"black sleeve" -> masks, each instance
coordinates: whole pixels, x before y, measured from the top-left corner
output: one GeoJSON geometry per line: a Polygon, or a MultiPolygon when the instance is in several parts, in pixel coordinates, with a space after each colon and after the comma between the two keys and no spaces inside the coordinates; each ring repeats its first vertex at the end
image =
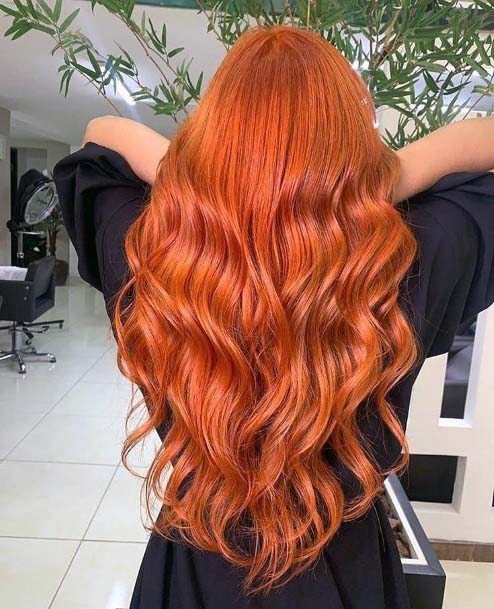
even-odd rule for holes
{"type": "Polygon", "coordinates": [[[423,356],[428,357],[448,352],[459,329],[475,320],[476,315],[494,303],[494,172],[456,172],[444,177],[427,190],[399,205],[403,211],[418,241],[418,255],[403,285],[402,297],[404,305],[410,315],[423,347],[423,356]]]}
{"type": "Polygon", "coordinates": [[[128,270],[124,256],[123,243],[125,233],[144,208],[149,189],[148,185],[137,177],[123,157],[114,151],[93,143],[87,143],[83,148],[59,161],[54,169],[54,177],[65,227],[78,255],[78,270],[81,278],[104,294],[106,304],[123,284],[128,270]]]}

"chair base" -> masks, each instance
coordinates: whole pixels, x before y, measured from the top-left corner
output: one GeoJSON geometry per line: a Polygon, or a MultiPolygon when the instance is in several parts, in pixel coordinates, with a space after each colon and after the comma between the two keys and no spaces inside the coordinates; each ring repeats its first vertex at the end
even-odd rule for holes
{"type": "MultiPolygon", "coordinates": [[[[13,322],[11,326],[5,327],[0,329],[7,329],[12,336],[12,345],[10,350],[6,351],[0,350],[0,360],[15,359],[17,362],[20,374],[25,374],[27,370],[24,359],[34,358],[34,361],[46,361],[52,363],[56,362],[56,357],[52,354],[47,352],[39,353],[34,346],[22,347],[22,336],[24,333],[27,337],[27,344],[30,345],[34,334],[24,324],[18,324],[18,322],[13,322]],[[44,358],[39,360],[37,358],[44,358]]],[[[46,332],[49,326],[34,332],[41,333],[46,332]]]]}

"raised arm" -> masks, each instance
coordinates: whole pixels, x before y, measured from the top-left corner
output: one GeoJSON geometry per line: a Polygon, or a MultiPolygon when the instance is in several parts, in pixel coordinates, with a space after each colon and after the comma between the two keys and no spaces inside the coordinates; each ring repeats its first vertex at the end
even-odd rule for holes
{"type": "MultiPolygon", "coordinates": [[[[494,117],[483,117],[458,121],[442,127],[428,135],[404,147],[396,153],[400,159],[402,169],[400,178],[395,188],[393,200],[399,202],[431,187],[437,180],[450,173],[465,171],[491,171],[494,167],[494,117]]],[[[115,150],[125,158],[136,174],[149,184],[153,184],[159,162],[168,149],[169,140],[148,127],[129,119],[111,116],[103,116],[91,120],[84,135],[83,144],[90,141],[115,150]]]]}
{"type": "Polygon", "coordinates": [[[148,183],[153,184],[159,162],[165,154],[169,145],[169,140],[148,127],[129,119],[112,116],[103,116],[91,120],[86,129],[82,144],[92,142],[111,149],[123,156],[132,168],[136,175],[148,183]]]}
{"type": "Polygon", "coordinates": [[[473,118],[455,122],[442,127],[397,151],[402,167],[401,176],[396,186],[393,199],[396,203],[427,189],[444,176],[450,173],[469,171],[491,171],[494,167],[494,117],[473,118]]]}

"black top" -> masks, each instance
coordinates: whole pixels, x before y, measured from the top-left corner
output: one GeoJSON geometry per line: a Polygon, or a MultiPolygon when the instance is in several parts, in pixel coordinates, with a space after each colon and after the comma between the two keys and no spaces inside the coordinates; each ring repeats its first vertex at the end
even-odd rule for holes
{"type": "MultiPolygon", "coordinates": [[[[409,609],[406,587],[395,541],[381,502],[378,498],[371,510],[359,520],[343,524],[315,567],[290,581],[284,588],[273,592],[266,598],[247,599],[239,592],[243,573],[218,555],[166,540],[154,534],[150,538],[133,594],[131,609],[377,609],[409,609]]],[[[458,172],[445,176],[424,192],[400,204],[399,207],[418,240],[418,255],[401,286],[401,303],[410,315],[423,355],[414,370],[394,389],[390,397],[404,427],[407,420],[411,389],[425,357],[448,352],[460,327],[473,321],[478,313],[494,302],[494,172],[458,172]]],[[[78,270],[83,279],[103,293],[109,315],[113,298],[129,272],[124,256],[123,239],[126,230],[145,206],[149,188],[135,174],[123,158],[109,149],[91,143],[57,163],[54,173],[65,225],[79,257],[78,270]]],[[[384,466],[392,464],[399,454],[399,448],[390,433],[385,430],[369,406],[361,420],[362,431],[372,440],[377,460],[384,466]]],[[[356,491],[355,480],[328,454],[328,458],[339,471],[345,492],[350,497],[356,491]]]]}

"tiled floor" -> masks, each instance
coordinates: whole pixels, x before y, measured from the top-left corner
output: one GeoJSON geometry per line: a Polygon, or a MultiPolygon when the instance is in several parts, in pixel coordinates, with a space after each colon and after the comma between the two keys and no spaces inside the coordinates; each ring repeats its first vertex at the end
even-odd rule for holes
{"type": "MultiPolygon", "coordinates": [[[[57,306],[46,315],[46,319],[65,318],[63,330],[54,327],[34,340],[38,349],[52,351],[58,358],[57,364],[29,363],[27,376],[20,376],[12,363],[0,362],[0,607],[7,609],[114,609],[127,607],[145,545],[147,534],[141,522],[139,503],[140,480],[127,472],[119,463],[124,417],[130,398],[130,386],[118,372],[115,362],[115,350],[101,296],[94,290],[73,279],[69,287],[57,287],[57,306]]],[[[444,561],[448,576],[445,609],[489,609],[494,597],[494,565],[444,561]]],[[[145,468],[153,451],[152,443],[148,443],[142,454],[135,454],[131,461],[139,472],[145,468]]],[[[4,331],[0,336],[0,348],[7,346],[7,337],[4,331]]]]}
{"type": "MultiPolygon", "coordinates": [[[[28,374],[20,376],[13,363],[0,362],[0,486],[2,498],[0,502],[0,607],[14,609],[111,609],[127,607],[148,535],[142,524],[139,506],[140,479],[131,475],[119,462],[125,414],[131,397],[130,385],[118,372],[115,362],[115,348],[100,293],[74,279],[69,287],[57,287],[57,306],[45,315],[46,319],[64,318],[64,329],[54,327],[34,339],[38,350],[54,352],[58,363],[28,363],[28,374]]],[[[130,461],[137,471],[144,471],[153,451],[149,442],[142,455],[137,452],[130,461]]],[[[8,337],[4,331],[0,336],[0,348],[7,347],[8,337]]]]}

